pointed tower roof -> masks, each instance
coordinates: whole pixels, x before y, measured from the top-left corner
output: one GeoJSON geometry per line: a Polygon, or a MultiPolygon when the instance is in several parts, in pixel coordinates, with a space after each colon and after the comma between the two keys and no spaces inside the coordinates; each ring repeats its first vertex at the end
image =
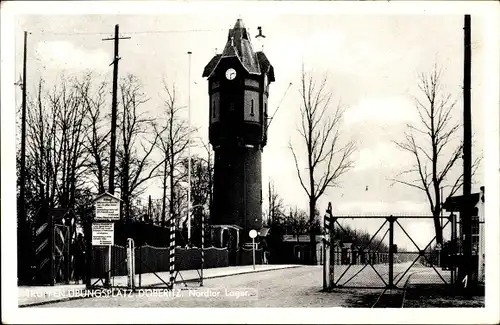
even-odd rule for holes
{"type": "Polygon", "coordinates": [[[272,70],[272,67],[263,52],[254,52],[250,39],[250,35],[244,25],[243,20],[238,18],[233,28],[229,30],[227,41],[222,54],[218,54],[212,58],[212,59],[205,68],[203,73],[203,77],[210,77],[216,69],[222,59],[235,57],[239,60],[244,68],[251,74],[255,74],[259,75],[263,73],[268,73],[271,69],[269,81],[274,81],[274,74],[272,70]]]}

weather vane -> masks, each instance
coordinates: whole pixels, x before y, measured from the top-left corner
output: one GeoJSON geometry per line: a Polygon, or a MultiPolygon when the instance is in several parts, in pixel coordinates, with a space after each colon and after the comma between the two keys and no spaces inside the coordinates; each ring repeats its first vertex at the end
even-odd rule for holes
{"type": "MultiPolygon", "coordinates": [[[[258,35],[255,36],[256,40],[257,40],[262,43],[264,41],[262,40],[267,37],[266,36],[262,34],[262,27],[260,26],[257,27],[258,31],[258,35]]],[[[263,44],[262,45],[262,49],[261,49],[263,52],[263,46],[264,48],[263,44]]]]}
{"type": "Polygon", "coordinates": [[[259,37],[265,38],[266,36],[262,34],[262,27],[260,26],[256,29],[258,29],[259,34],[254,37],[259,38],[261,38],[259,37]]]}

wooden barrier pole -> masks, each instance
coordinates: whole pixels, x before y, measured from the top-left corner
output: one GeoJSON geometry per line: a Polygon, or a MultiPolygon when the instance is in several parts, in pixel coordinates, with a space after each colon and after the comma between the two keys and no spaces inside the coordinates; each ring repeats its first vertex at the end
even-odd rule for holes
{"type": "Polygon", "coordinates": [[[205,215],[203,211],[202,211],[201,230],[201,265],[200,282],[200,286],[203,286],[203,278],[204,262],[205,254],[204,250],[205,232],[205,215]]]}
{"type": "Polygon", "coordinates": [[[169,261],[170,281],[171,289],[175,288],[174,287],[175,277],[174,273],[175,271],[175,219],[174,221],[171,215],[170,218],[170,246],[169,261]]]}

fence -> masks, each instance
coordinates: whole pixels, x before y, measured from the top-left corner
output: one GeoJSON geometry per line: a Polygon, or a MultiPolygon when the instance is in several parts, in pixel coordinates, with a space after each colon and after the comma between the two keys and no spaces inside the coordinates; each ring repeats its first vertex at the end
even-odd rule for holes
{"type": "MultiPolygon", "coordinates": [[[[112,245],[111,268],[109,265],[107,252],[109,247],[103,246],[97,246],[93,247],[92,256],[91,271],[92,285],[98,283],[100,279],[106,279],[107,272],[111,272],[111,281],[112,286],[114,282],[114,277],[127,276],[127,248],[119,245],[112,245]]],[[[169,247],[156,247],[148,245],[145,245],[135,248],[135,257],[134,270],[137,275],[150,273],[154,274],[158,281],[156,282],[168,283],[170,266],[169,255],[169,247]]],[[[175,271],[198,270],[201,268],[201,253],[199,248],[185,248],[177,247],[175,251],[175,271]]],[[[229,265],[228,250],[212,247],[204,249],[205,255],[203,268],[208,268],[225,267],[229,265]]],[[[119,279],[121,284],[123,279],[119,279]]]]}
{"type": "MultiPolygon", "coordinates": [[[[331,216],[330,235],[330,253],[329,257],[330,271],[324,274],[330,278],[324,284],[328,283],[328,287],[380,288],[388,289],[422,285],[447,285],[454,282],[456,271],[456,256],[453,245],[449,245],[446,254],[442,254],[440,246],[435,244],[436,239],[432,216],[331,216]],[[353,236],[352,230],[346,226],[349,222],[369,229],[364,234],[353,236]]],[[[446,222],[440,224],[442,232],[450,242],[456,241],[456,223],[453,215],[448,217],[446,222]]]]}
{"type": "MultiPolygon", "coordinates": [[[[253,263],[253,256],[252,249],[250,248],[246,248],[242,247],[236,251],[238,258],[239,265],[252,265],[253,263]]],[[[262,264],[263,262],[263,250],[260,248],[256,249],[255,250],[255,263],[258,264],[262,264]]]]}

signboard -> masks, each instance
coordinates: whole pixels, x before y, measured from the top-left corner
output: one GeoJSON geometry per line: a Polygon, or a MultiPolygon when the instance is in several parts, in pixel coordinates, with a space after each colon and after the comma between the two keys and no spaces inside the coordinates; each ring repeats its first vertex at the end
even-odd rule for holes
{"type": "Polygon", "coordinates": [[[92,223],[92,246],[109,246],[114,245],[114,223],[92,223]]]}
{"type": "Polygon", "coordinates": [[[108,193],[106,193],[98,197],[95,201],[95,221],[116,221],[120,220],[120,199],[117,198],[108,193]]]}

